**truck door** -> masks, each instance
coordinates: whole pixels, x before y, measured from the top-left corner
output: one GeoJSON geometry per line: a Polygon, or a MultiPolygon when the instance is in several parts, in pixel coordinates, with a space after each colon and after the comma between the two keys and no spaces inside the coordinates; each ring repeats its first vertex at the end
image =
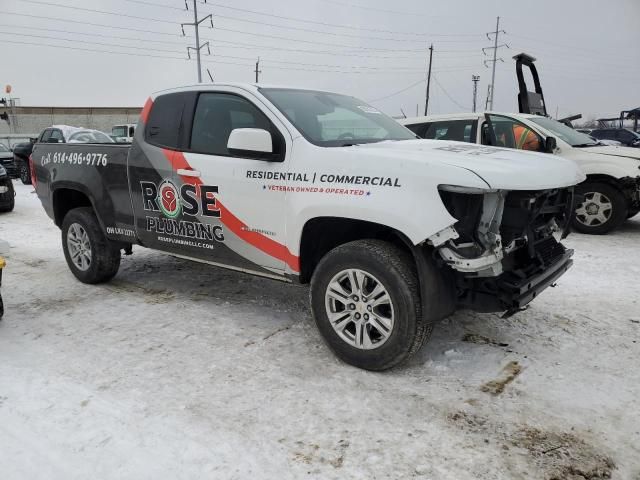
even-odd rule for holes
{"type": "Polygon", "coordinates": [[[483,124],[482,141],[483,144],[501,147],[533,151],[543,151],[544,147],[544,143],[543,138],[525,124],[513,118],[503,115],[489,114],[485,114],[486,123],[483,124]]]}
{"type": "Polygon", "coordinates": [[[136,235],[144,246],[170,252],[179,252],[179,245],[171,242],[178,240],[166,234],[165,220],[176,218],[180,204],[177,193],[177,176],[175,172],[173,160],[176,153],[180,150],[182,139],[180,135],[183,112],[193,96],[189,91],[158,96],[153,102],[149,100],[142,116],[141,127],[136,130],[134,143],[132,144],[128,159],[128,170],[129,186],[135,219],[136,235]]]}
{"type": "Polygon", "coordinates": [[[270,188],[275,183],[281,187],[287,183],[288,158],[291,148],[291,137],[286,129],[273,114],[256,99],[241,92],[209,91],[198,93],[193,114],[183,126],[189,137],[182,154],[177,156],[175,166],[182,194],[184,221],[195,222],[195,232],[188,224],[184,226],[192,237],[190,256],[222,265],[261,272],[283,273],[288,266],[297,271],[297,258],[292,257],[285,246],[285,210],[286,188],[270,188]],[[264,129],[271,134],[273,154],[261,157],[249,152],[230,151],[227,147],[231,131],[243,128],[264,129]]]}

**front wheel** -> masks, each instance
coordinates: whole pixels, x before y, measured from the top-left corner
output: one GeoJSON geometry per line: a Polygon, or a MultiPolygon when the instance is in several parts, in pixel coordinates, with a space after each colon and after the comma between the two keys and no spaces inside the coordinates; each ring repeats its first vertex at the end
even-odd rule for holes
{"type": "Polygon", "coordinates": [[[378,371],[390,368],[405,360],[419,349],[431,332],[433,322],[423,315],[418,288],[417,272],[411,255],[392,244],[377,240],[361,240],[338,246],[323,257],[314,272],[311,282],[311,306],[316,325],[327,344],[340,359],[359,368],[378,371]]]}
{"type": "Polygon", "coordinates": [[[20,163],[20,167],[19,171],[20,179],[24,185],[29,185],[32,183],[31,179],[31,175],[28,163],[25,161],[21,161],[20,163]]]}
{"type": "Polygon", "coordinates": [[[604,234],[608,233],[622,224],[627,217],[628,209],[626,200],[622,192],[613,186],[606,183],[595,182],[591,183],[583,183],[576,188],[576,193],[584,197],[584,201],[575,211],[573,222],[573,226],[576,231],[587,234],[604,234]]]}
{"type": "Polygon", "coordinates": [[[71,271],[81,282],[91,284],[106,282],[115,276],[119,268],[121,256],[120,249],[116,247],[106,238],[92,209],[87,207],[82,207],[70,210],[64,218],[62,226],[62,242],[65,258],[71,271]]]}

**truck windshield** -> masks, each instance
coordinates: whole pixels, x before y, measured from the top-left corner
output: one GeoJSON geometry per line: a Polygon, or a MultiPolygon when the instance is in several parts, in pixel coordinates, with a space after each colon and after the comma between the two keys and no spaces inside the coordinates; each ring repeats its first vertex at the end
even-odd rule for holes
{"type": "Polygon", "coordinates": [[[588,135],[575,130],[562,123],[547,117],[540,117],[530,118],[534,122],[569,144],[573,147],[581,147],[594,146],[598,145],[598,142],[588,135]]]}
{"type": "Polygon", "coordinates": [[[318,91],[271,88],[260,88],[260,92],[277,107],[308,141],[316,145],[326,147],[338,147],[391,140],[398,141],[418,138],[415,134],[386,115],[362,101],[350,96],[318,91]]]}

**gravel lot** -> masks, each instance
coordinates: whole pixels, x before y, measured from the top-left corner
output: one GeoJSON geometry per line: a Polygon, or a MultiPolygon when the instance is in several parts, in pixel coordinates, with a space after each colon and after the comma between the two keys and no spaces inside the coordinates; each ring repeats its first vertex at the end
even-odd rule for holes
{"type": "Polygon", "coordinates": [[[10,243],[2,289],[7,313],[0,325],[0,477],[4,479],[287,479],[292,478],[407,479],[640,479],[640,216],[626,223],[620,231],[606,237],[570,236],[566,243],[576,250],[574,267],[525,311],[505,320],[498,316],[461,312],[437,326],[430,342],[405,366],[380,374],[356,370],[337,361],[316,332],[307,305],[308,289],[196,264],[139,248],[123,260],[119,275],[109,284],[90,286],[78,283],[68,270],[60,246],[60,233],[45,214],[31,188],[15,182],[18,196],[14,213],[0,215],[0,238],[10,243]]]}

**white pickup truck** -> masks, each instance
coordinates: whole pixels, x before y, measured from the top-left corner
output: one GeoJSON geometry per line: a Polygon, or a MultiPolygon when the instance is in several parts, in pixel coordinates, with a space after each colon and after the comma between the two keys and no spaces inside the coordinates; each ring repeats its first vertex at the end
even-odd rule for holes
{"type": "Polygon", "coordinates": [[[311,284],[311,306],[318,329],[332,350],[345,361],[362,368],[380,370],[394,366],[419,349],[438,320],[463,307],[483,312],[518,312],[570,268],[572,252],[559,243],[568,230],[573,204],[572,187],[585,178],[574,162],[553,156],[459,143],[422,140],[390,118],[354,97],[319,91],[237,84],[187,86],[154,94],[145,104],[132,144],[36,144],[32,153],[36,191],[47,213],[61,229],[64,254],[71,272],[83,283],[108,282],[118,271],[122,250],[129,254],[136,244],[184,258],[277,279],[311,284]]]}

